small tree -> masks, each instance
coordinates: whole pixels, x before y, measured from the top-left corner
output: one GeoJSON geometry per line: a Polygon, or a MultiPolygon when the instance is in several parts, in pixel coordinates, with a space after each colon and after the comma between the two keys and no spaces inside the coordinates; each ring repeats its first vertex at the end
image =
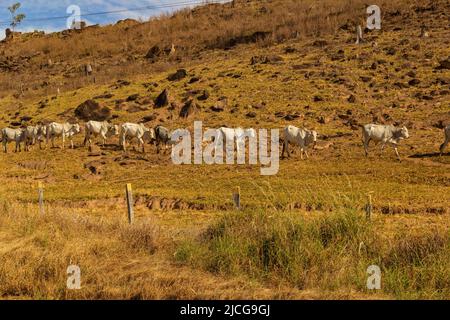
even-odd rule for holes
{"type": "Polygon", "coordinates": [[[21,7],[21,3],[19,2],[8,7],[8,9],[11,15],[11,22],[10,24],[14,32],[15,27],[21,23],[26,16],[25,15],[25,14],[18,13],[20,14],[16,14],[17,10],[21,7]]]}

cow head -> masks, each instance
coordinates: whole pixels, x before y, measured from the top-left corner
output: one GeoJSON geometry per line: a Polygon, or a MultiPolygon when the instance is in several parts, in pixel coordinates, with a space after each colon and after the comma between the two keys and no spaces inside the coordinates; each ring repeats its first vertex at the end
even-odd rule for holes
{"type": "Polygon", "coordinates": [[[39,123],[36,127],[37,131],[37,136],[38,140],[42,140],[46,137],[47,133],[47,126],[40,124],[39,123]]]}
{"type": "Polygon", "coordinates": [[[72,133],[73,134],[77,134],[81,132],[81,128],[79,124],[73,124],[71,129],[72,133]]]}
{"type": "Polygon", "coordinates": [[[305,144],[308,145],[312,144],[313,146],[314,147],[317,143],[317,132],[313,130],[308,130],[306,134],[305,140],[305,144]]]}
{"type": "Polygon", "coordinates": [[[404,125],[401,129],[400,134],[400,138],[406,139],[409,138],[409,134],[408,130],[404,125]]]}
{"type": "Polygon", "coordinates": [[[119,135],[119,127],[120,126],[111,124],[109,125],[108,126],[108,135],[111,136],[115,136],[119,135]]]}
{"type": "Polygon", "coordinates": [[[149,129],[145,128],[147,129],[144,133],[143,137],[144,141],[147,141],[148,143],[152,143],[156,138],[155,130],[152,128],[149,129]]]}

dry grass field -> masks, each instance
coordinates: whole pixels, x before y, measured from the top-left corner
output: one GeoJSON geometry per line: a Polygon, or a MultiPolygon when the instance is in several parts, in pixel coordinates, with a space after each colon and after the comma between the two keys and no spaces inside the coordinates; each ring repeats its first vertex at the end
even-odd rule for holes
{"type": "Polygon", "coordinates": [[[442,127],[450,122],[450,43],[448,1],[399,1],[396,5],[380,4],[383,14],[382,30],[365,33],[365,43],[355,46],[354,22],[365,18],[365,8],[362,1],[303,1],[237,1],[235,6],[208,6],[128,27],[117,25],[82,31],[66,37],[22,38],[0,44],[0,52],[12,58],[42,52],[15,71],[2,70],[0,74],[0,127],[15,127],[49,121],[79,121],[73,111],[89,98],[110,109],[113,123],[142,122],[151,127],[161,124],[170,129],[193,128],[194,121],[201,120],[206,127],[284,128],[288,123],[318,130],[320,148],[312,151],[309,160],[301,160],[298,150],[290,159],[281,159],[278,175],[260,176],[260,165],[173,165],[169,152],[157,155],[155,147],[147,144],[145,155],[136,149],[121,151],[116,137],[92,150],[82,146],[83,133],[75,138],[75,150],[34,146],[30,152],[14,153],[12,143],[0,158],[0,299],[450,299],[450,146],[440,158],[439,147],[444,139],[442,127]],[[364,157],[360,125],[372,122],[408,126],[410,138],[401,142],[399,150],[403,162],[397,162],[392,147],[382,152],[372,144],[369,158],[364,157]],[[179,49],[175,55],[151,63],[143,57],[151,46],[173,42],[179,49]],[[366,289],[367,266],[379,265],[383,274],[381,290],[366,289]],[[68,290],[66,268],[73,263],[81,267],[81,290],[68,290]],[[136,219],[133,225],[128,225],[124,185],[133,185],[136,219]],[[193,99],[198,107],[186,120],[178,115],[187,100],[193,99]],[[37,200],[37,183],[43,183],[46,214],[40,215],[37,200]],[[170,95],[170,105],[158,108],[153,101],[166,88],[170,95]],[[85,63],[94,63],[96,82],[77,71],[85,63]],[[241,187],[242,211],[234,210],[231,196],[237,186],[241,187]],[[244,36],[259,31],[272,33],[266,40],[246,41],[244,36]],[[366,220],[364,208],[371,193],[374,211],[371,221],[366,220]],[[187,75],[176,82],[167,78],[182,67],[187,75]],[[420,26],[425,25],[431,36],[420,37],[420,26]],[[221,28],[206,28],[212,16],[221,28]],[[57,64],[50,68],[39,66],[51,58],[57,64]],[[19,94],[16,84],[25,82],[25,90],[19,94]],[[73,45],[84,49],[79,51],[69,50],[73,45]],[[303,12],[293,19],[288,13],[303,12]],[[135,40],[142,34],[145,41],[135,40]]]}

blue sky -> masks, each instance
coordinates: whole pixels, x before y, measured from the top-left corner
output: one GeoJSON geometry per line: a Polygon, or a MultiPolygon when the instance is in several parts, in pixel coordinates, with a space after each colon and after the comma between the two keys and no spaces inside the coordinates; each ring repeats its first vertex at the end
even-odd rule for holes
{"type": "Polygon", "coordinates": [[[70,5],[76,5],[80,7],[82,20],[90,24],[109,24],[125,18],[141,19],[145,20],[154,15],[171,12],[193,4],[204,2],[204,0],[128,0],[126,1],[114,0],[23,0],[0,0],[0,39],[4,38],[4,30],[9,27],[10,14],[7,8],[11,5],[17,2],[21,2],[21,7],[17,13],[24,13],[27,17],[15,30],[26,32],[36,30],[43,30],[47,32],[58,31],[66,29],[67,19],[63,18],[59,19],[40,21],[35,20],[37,19],[52,17],[63,17],[71,15],[66,11],[70,5]],[[141,9],[108,14],[82,16],[84,14],[131,9],[137,9],[141,9]],[[151,9],[142,9],[145,6],[155,6],[151,9]]]}

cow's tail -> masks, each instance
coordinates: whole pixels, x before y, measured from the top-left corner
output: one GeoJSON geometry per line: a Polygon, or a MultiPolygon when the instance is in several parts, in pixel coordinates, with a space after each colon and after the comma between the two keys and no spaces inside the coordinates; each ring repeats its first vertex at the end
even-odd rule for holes
{"type": "Polygon", "coordinates": [[[0,144],[3,140],[3,130],[0,130],[0,144]]]}

